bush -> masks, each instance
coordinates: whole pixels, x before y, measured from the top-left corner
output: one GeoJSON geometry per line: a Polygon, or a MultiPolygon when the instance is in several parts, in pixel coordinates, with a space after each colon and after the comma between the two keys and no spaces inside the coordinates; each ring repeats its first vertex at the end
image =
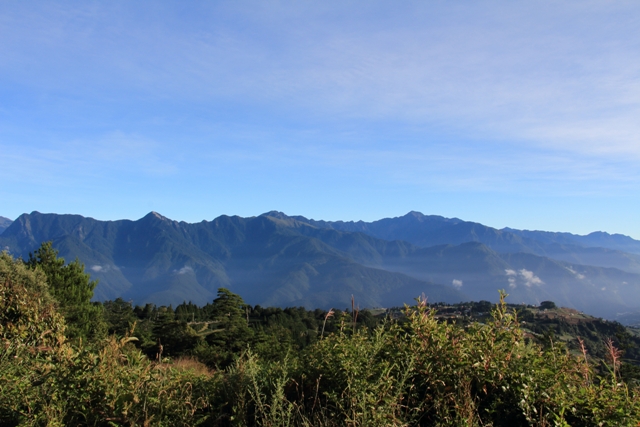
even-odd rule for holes
{"type": "Polygon", "coordinates": [[[49,425],[143,425],[190,426],[208,418],[208,390],[212,379],[191,369],[177,369],[161,364],[155,364],[129,343],[131,338],[118,339],[113,336],[96,346],[72,345],[66,342],[64,337],[65,325],[49,294],[43,274],[38,271],[30,271],[20,262],[3,253],[0,258],[0,335],[2,342],[0,351],[0,425],[49,425]]]}

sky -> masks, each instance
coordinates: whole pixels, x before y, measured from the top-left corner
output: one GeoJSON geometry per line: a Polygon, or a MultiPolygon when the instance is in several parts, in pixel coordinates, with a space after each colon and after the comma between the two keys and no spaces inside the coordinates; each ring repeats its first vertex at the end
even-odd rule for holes
{"type": "Polygon", "coordinates": [[[223,215],[256,216],[271,209],[315,219],[370,221],[414,211],[479,222],[489,226],[587,233],[598,230],[640,238],[640,1],[322,1],[232,1],[153,1],[1,2],[0,14],[0,215],[13,219],[31,211],[78,214],[103,220],[138,219],[153,210],[178,221],[197,222],[223,215]]]}

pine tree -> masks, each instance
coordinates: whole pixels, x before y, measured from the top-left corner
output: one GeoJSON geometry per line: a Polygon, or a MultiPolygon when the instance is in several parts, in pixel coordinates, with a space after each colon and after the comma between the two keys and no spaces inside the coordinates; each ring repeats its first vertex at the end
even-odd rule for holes
{"type": "Polygon", "coordinates": [[[207,342],[215,351],[217,355],[216,360],[210,361],[220,366],[228,364],[247,347],[252,340],[253,336],[253,330],[248,326],[247,313],[248,307],[240,296],[224,288],[219,288],[218,293],[218,297],[214,300],[211,310],[212,322],[211,327],[214,331],[207,336],[207,342]]]}

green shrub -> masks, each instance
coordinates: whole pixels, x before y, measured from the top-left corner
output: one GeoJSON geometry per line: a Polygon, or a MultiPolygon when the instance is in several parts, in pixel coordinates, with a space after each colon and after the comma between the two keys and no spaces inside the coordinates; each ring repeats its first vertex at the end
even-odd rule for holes
{"type": "Polygon", "coordinates": [[[26,268],[23,263],[16,261],[5,252],[1,252],[0,257],[0,337],[3,341],[3,346],[18,346],[41,350],[46,347],[54,345],[64,340],[65,322],[61,315],[57,312],[54,299],[49,294],[45,276],[41,271],[32,271],[26,268]]]}
{"type": "Polygon", "coordinates": [[[85,344],[72,345],[64,339],[65,326],[63,317],[57,312],[42,273],[26,269],[22,263],[3,253],[0,257],[0,335],[2,342],[0,351],[0,425],[44,426],[69,425],[131,425],[190,426],[206,420],[208,413],[210,378],[197,372],[154,363],[129,343],[131,338],[118,339],[113,336],[91,347],[85,344]]]}

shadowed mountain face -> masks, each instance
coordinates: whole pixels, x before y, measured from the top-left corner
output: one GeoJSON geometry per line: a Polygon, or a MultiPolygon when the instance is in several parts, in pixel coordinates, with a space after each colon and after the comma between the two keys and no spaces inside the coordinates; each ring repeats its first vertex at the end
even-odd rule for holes
{"type": "Polygon", "coordinates": [[[218,287],[225,287],[243,296],[248,303],[269,306],[305,306],[309,308],[348,307],[352,294],[360,307],[395,306],[413,302],[414,298],[423,293],[432,301],[496,300],[500,289],[506,289],[511,302],[535,304],[547,300],[605,317],[613,317],[619,312],[640,308],[640,276],[635,270],[636,255],[613,249],[591,247],[558,241],[541,241],[509,231],[493,229],[476,223],[412,213],[402,217],[367,223],[315,221],[274,212],[250,218],[224,216],[194,224],[173,221],[154,212],[137,221],[100,221],[75,215],[34,214],[21,215],[0,237],[0,247],[9,249],[14,255],[26,257],[44,241],[51,240],[67,261],[79,257],[93,277],[100,280],[94,297],[101,300],[122,297],[138,303],[177,304],[186,301],[202,304],[212,301],[218,287]],[[614,254],[605,263],[619,262],[618,269],[579,262],[589,255],[596,259],[602,253],[614,254]]]}
{"type": "Polygon", "coordinates": [[[4,231],[12,222],[10,219],[0,216],[0,236],[4,231]]]}
{"type": "Polygon", "coordinates": [[[321,307],[347,307],[353,294],[361,307],[396,305],[411,301],[423,292],[440,301],[462,301],[468,297],[450,286],[436,285],[396,272],[392,272],[359,263],[346,253],[296,229],[312,227],[301,223],[292,224],[265,216],[246,218],[222,216],[210,222],[190,224],[170,220],[156,213],[151,213],[137,221],[100,221],[75,215],[33,214],[20,216],[0,239],[0,245],[18,256],[27,257],[42,241],[51,240],[62,256],[69,260],[79,257],[93,277],[101,280],[95,292],[95,299],[112,299],[120,296],[141,303],[178,304],[186,300],[201,304],[213,301],[218,287],[226,287],[242,295],[249,303],[267,305],[321,307]]]}

